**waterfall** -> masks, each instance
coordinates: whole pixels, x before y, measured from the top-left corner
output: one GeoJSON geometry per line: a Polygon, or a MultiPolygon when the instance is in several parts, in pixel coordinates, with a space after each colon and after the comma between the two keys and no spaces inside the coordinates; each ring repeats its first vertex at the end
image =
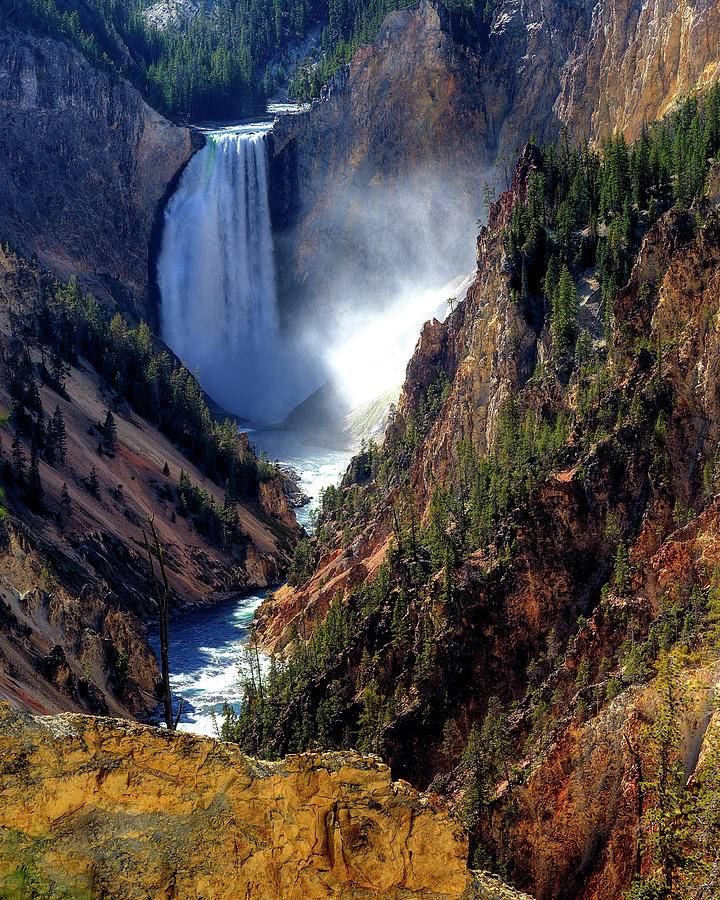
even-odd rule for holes
{"type": "Polygon", "coordinates": [[[191,369],[199,368],[199,381],[213,399],[228,410],[260,422],[274,422],[288,411],[288,402],[278,384],[282,377],[282,360],[268,191],[268,167],[266,137],[269,125],[238,127],[208,134],[208,144],[191,159],[166,210],[162,246],[158,261],[158,281],[161,297],[162,338],[191,369]]]}

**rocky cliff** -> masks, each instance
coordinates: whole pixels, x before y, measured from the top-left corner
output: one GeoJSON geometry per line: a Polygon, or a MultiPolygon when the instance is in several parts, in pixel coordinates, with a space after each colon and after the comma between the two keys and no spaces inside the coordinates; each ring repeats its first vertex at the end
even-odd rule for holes
{"type": "Polygon", "coordinates": [[[353,305],[386,303],[414,267],[416,282],[435,279],[439,270],[446,279],[466,269],[471,253],[461,223],[472,221],[477,199],[493,157],[493,149],[477,136],[492,133],[491,115],[478,78],[479,64],[478,49],[456,43],[443,27],[437,9],[429,3],[391,13],[373,44],[360,48],[349,66],[341,70],[325,89],[324,99],[307,111],[277,118],[272,135],[272,204],[281,259],[281,288],[290,307],[301,307],[306,317],[313,314],[302,306],[328,293],[353,305]]]}
{"type": "Polygon", "coordinates": [[[2,526],[0,560],[0,698],[17,708],[39,713],[54,711],[101,711],[124,716],[144,715],[156,707],[156,686],[159,678],[157,662],[147,642],[147,632],[137,613],[105,584],[91,565],[84,570],[71,556],[36,533],[37,523],[22,524],[10,516],[2,526]]]}
{"type": "Polygon", "coordinates": [[[15,30],[3,15],[0,19],[0,115],[4,124],[0,141],[0,239],[28,256],[35,255],[41,264],[63,278],[78,274],[83,284],[103,299],[112,300],[134,317],[153,321],[156,313],[150,298],[155,275],[150,271],[153,246],[160,240],[161,206],[198,143],[188,129],[175,127],[147,105],[129,83],[101,72],[68,43],[15,30]]]}
{"type": "Polygon", "coordinates": [[[10,874],[20,864],[57,884],[69,883],[101,897],[247,897],[285,900],[333,897],[368,900],[373,897],[436,900],[522,897],[492,878],[471,876],[466,869],[467,837],[439,800],[420,794],[404,783],[391,781],[389,769],[376,758],[355,753],[307,753],[274,764],[245,756],[232,746],[207,739],[111,720],[69,715],[36,719],[0,705],[0,876],[10,874]]]}
{"type": "MultiPolygon", "coordinates": [[[[0,429],[0,447],[7,518],[0,526],[0,697],[30,712],[88,711],[135,716],[147,714],[156,705],[157,664],[148,644],[147,625],[157,623],[156,600],[142,537],[152,515],[167,563],[171,608],[176,613],[279,581],[300,532],[278,477],[259,482],[257,495],[232,504],[239,543],[228,547],[197,527],[193,515],[174,498],[182,472],[219,509],[229,501],[225,486],[216,484],[158,429],[157,423],[139,415],[83,357],[63,366],[62,389],[43,370],[48,351],[37,347],[38,298],[53,292],[53,282],[43,271],[0,249],[0,406],[7,411],[17,407],[16,377],[19,355],[26,350],[29,366],[20,380],[37,385],[36,423],[19,413],[0,429]],[[47,454],[48,434],[54,409],[60,412],[65,432],[63,458],[47,454]],[[24,475],[32,452],[39,454],[38,471],[43,497],[29,503],[24,475]],[[115,437],[108,448],[101,426],[110,406],[114,409],[115,437]],[[18,338],[17,321],[24,320],[29,330],[18,338]],[[95,472],[95,489],[89,482],[95,472]]],[[[246,435],[240,436],[241,450],[254,460],[246,435]]]]}
{"type": "MultiPolygon", "coordinates": [[[[586,723],[570,716],[556,732],[543,761],[522,784],[504,785],[487,831],[510,864],[509,878],[532,883],[537,898],[571,897],[580,900],[613,900],[623,895],[636,870],[640,814],[646,794],[638,770],[641,729],[658,718],[659,697],[652,686],[632,687],[586,723]]],[[[717,745],[717,723],[711,719],[716,707],[718,670],[717,665],[687,674],[683,687],[687,696],[681,728],[679,753],[683,761],[684,778],[697,779],[704,755],[717,745]]]]}
{"type": "Polygon", "coordinates": [[[286,308],[301,308],[312,318],[317,295],[327,293],[352,307],[383,304],[406,284],[438,284],[470,268],[473,253],[466,226],[483,213],[483,186],[486,181],[508,188],[517,151],[534,132],[540,142],[558,139],[564,128],[573,140],[585,137],[600,142],[619,128],[630,138],[637,137],[643,125],[664,114],[680,98],[711,83],[718,75],[717,37],[720,33],[720,9],[710,0],[700,2],[588,0],[505,0],[492,4],[492,19],[462,30],[444,5],[426,1],[389,15],[373,44],[360,48],[348,67],[341,69],[309,111],[278,118],[273,133],[273,203],[282,261],[281,272],[286,308]]]}
{"type": "MultiPolygon", "coordinates": [[[[640,819],[653,799],[637,766],[647,759],[636,738],[653,717],[658,698],[647,685],[662,653],[672,650],[693,671],[675,679],[679,693],[704,684],[703,700],[691,715],[677,715],[684,790],[716,706],[718,554],[717,451],[720,417],[717,396],[720,175],[716,161],[690,208],[657,195],[667,210],[655,220],[639,210],[627,239],[633,262],[603,314],[598,270],[574,263],[579,341],[572,361],[560,362],[544,293],[523,287],[516,260],[532,260],[533,240],[519,253],[513,246],[513,213],[528,203],[535,172],[547,171],[541,154],[529,146],[520,158],[510,190],[496,204],[478,238],[478,271],[467,298],[445,321],[426,324],[411,362],[398,411],[380,451],[366,450],[355,459],[338,493],[327,500],[314,568],[300,587],[282,589],[260,613],[260,626],[268,646],[288,644],[298,690],[270,742],[275,747],[297,738],[293,721],[342,746],[347,733],[379,749],[398,774],[457,798],[473,782],[461,750],[475,726],[487,728],[489,708],[504,707],[503,734],[504,758],[481,801],[473,840],[518,886],[545,898],[614,899],[653,865],[638,840],[640,819]],[[463,531],[474,514],[483,538],[460,550],[463,531]]],[[[245,734],[262,735],[252,723],[245,734]]]]}
{"type": "MultiPolygon", "coordinates": [[[[435,486],[443,483],[456,458],[457,441],[470,439],[484,454],[492,442],[497,414],[505,402],[528,382],[538,359],[540,333],[523,315],[518,304],[511,301],[507,258],[504,252],[504,229],[508,222],[514,197],[524,197],[530,176],[537,170],[540,158],[538,151],[527,149],[518,165],[510,189],[491,210],[490,218],[477,239],[477,274],[467,293],[466,299],[444,323],[434,320],[425,324],[408,367],[395,419],[385,435],[400,460],[404,455],[397,441],[425,401],[428,391],[441,381],[449,383],[449,392],[440,415],[431,423],[414,456],[403,460],[410,468],[409,478],[418,514],[423,518],[435,486]]],[[[297,591],[286,585],[258,610],[257,619],[267,648],[286,642],[290,627],[299,615],[323,616],[338,589],[347,590],[376,574],[388,549],[393,523],[387,507],[355,534],[351,547],[332,546],[307,584],[297,591]]]]}

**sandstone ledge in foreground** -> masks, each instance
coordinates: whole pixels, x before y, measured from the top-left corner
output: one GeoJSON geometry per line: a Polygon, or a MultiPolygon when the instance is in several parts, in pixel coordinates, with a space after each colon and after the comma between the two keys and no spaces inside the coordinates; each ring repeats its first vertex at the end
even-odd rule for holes
{"type": "Polygon", "coordinates": [[[0,846],[28,849],[49,877],[73,881],[104,897],[249,898],[415,898],[431,900],[517,896],[493,877],[469,874],[466,868],[466,835],[441,802],[390,778],[390,770],[375,757],[352,752],[309,752],[272,763],[249,758],[231,744],[123,721],[72,714],[37,718],[0,704],[0,846]]]}

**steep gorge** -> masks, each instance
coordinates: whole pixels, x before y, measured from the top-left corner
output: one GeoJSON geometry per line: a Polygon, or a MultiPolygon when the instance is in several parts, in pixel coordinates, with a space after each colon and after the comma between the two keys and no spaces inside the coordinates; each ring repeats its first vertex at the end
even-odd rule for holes
{"type": "MultiPolygon", "coordinates": [[[[712,592],[720,535],[717,510],[718,206],[720,180],[714,168],[707,199],[688,210],[670,208],[644,233],[633,272],[614,300],[608,333],[592,272],[581,272],[581,323],[591,336],[591,352],[608,351],[607,370],[587,373],[587,383],[552,377],[552,338],[544,310],[519,303],[506,240],[510,217],[544,163],[537,148],[527,147],[510,185],[479,234],[476,281],[446,323],[430,322],[422,333],[385,446],[395,468],[380,475],[372,449],[356,459],[339,493],[358,502],[350,521],[325,520],[330,536],[306,584],[281,590],[262,610],[259,625],[266,647],[292,644],[323,669],[289,700],[273,748],[286,752],[308,736],[304,717],[316,712],[322,742],[346,744],[356,736],[382,751],[396,773],[457,798],[462,792],[457,744],[484,715],[494,694],[513,709],[507,721],[518,769],[497,789],[470,837],[514,882],[540,896],[611,900],[626,888],[633,873],[639,776],[630,743],[658,705],[647,677],[632,674],[627,640],[658,650],[673,632],[703,663],[698,603],[712,592]],[[483,545],[464,559],[433,560],[414,533],[431,518],[433,498],[465,465],[459,442],[470,441],[480,457],[493,448],[517,399],[536,422],[568,421],[550,467],[483,545]],[[319,652],[311,637],[331,608],[332,615],[319,652]],[[597,389],[589,412],[580,408],[589,384],[597,389]]],[[[547,139],[562,127],[598,141],[618,122],[629,137],[688,90],[715,79],[715,4],[658,3],[500,4],[471,48],[446,13],[426,4],[391,15],[377,40],[336,77],[322,103],[275,126],[276,220],[283,229],[285,289],[306,294],[391,291],[371,233],[386,235],[385,262],[424,253],[438,220],[471,221],[492,163],[530,130],[547,139]],[[403,190],[419,202],[386,204],[403,190]],[[382,221],[365,217],[369,206],[384,209],[382,221]]],[[[159,895],[243,888],[252,894],[271,881],[277,896],[318,895],[473,896],[463,864],[464,838],[448,828],[421,840],[422,865],[387,864],[405,835],[406,809],[435,804],[389,782],[389,772],[364,756],[304,756],[281,763],[250,763],[230,747],[75,717],[44,723],[8,713],[2,717],[10,765],[6,823],[24,853],[54,842],[63,872],[132,897],[132,886],[117,885],[119,861],[127,858],[159,895]],[[61,772],[70,785],[43,820],[18,791],[29,771],[41,787],[61,772]],[[162,837],[163,862],[148,874],[145,848],[117,851],[138,826],[162,837]],[[189,786],[181,825],[166,807],[173,783],[189,786]],[[293,805],[308,792],[342,798],[351,809],[293,805]],[[223,842],[210,868],[204,856],[208,829],[219,829],[223,842]],[[212,791],[250,771],[247,796],[212,791]],[[358,787],[373,795],[359,819],[352,818],[358,787]],[[449,848],[441,872],[424,865],[440,845],[449,848]],[[347,848],[373,870],[357,873],[347,848]],[[279,816],[303,821],[299,837],[279,816]],[[390,803],[376,828],[377,798],[390,803]],[[311,860],[305,877],[297,879],[298,860],[311,860]],[[388,827],[399,795],[398,831],[388,827]],[[335,777],[346,765],[366,775],[335,777]],[[253,816],[235,814],[246,799],[253,816]],[[249,820],[256,840],[245,847],[249,820]],[[277,867],[278,847],[290,863],[277,867]]],[[[139,620],[152,614],[137,536],[137,523],[154,511],[167,547],[177,603],[275,579],[297,535],[276,481],[266,480],[239,516],[252,541],[243,567],[229,566],[162,497],[162,464],[204,478],[175,447],[120,402],[115,456],[99,447],[100,497],[89,497],[82,469],[94,456],[103,410],[117,399],[82,360],[69,371],[73,446],[72,517],[61,511],[62,472],[40,461],[48,507],[58,520],[41,525],[23,504],[9,529],[3,570],[0,692],[17,706],[38,712],[70,707],[136,715],[148,709],[155,673],[139,620]]],[[[26,234],[11,215],[7,235],[57,273],[74,273],[139,316],[147,314],[150,214],[192,150],[188,134],[149,116],[149,145],[167,127],[174,148],[160,176],[144,154],[144,106],[124,139],[137,150],[107,174],[126,210],[129,193],[143,200],[117,228],[120,243],[93,241],[87,228],[108,212],[84,183],[57,204],[68,218],[39,220],[26,234]]],[[[63,45],[9,33],[24,61],[7,69],[30,93],[8,93],[19,109],[39,110],[30,59],[74,53],[63,45]]],[[[691,675],[706,686],[697,718],[685,722],[688,773],[693,773],[717,678],[712,666],[691,675]]],[[[9,256],[3,263],[8,306],[43,290],[44,277],[9,256]]],[[[106,92],[130,90],[103,82],[98,101],[107,114],[97,138],[114,148],[106,92]]],[[[452,267],[464,256],[450,228],[435,256],[452,267]]],[[[23,156],[6,197],[22,197],[21,171],[38,163],[23,156]]],[[[9,321],[3,325],[6,359],[17,348],[9,321]]],[[[44,384],[41,399],[50,407],[58,392],[44,384]]],[[[222,503],[222,485],[208,485],[214,503],[222,503]]]]}
{"type": "Polygon", "coordinates": [[[348,735],[379,749],[397,774],[457,798],[463,794],[460,747],[494,702],[509,711],[505,723],[516,773],[497,776],[482,807],[473,840],[517,886],[543,898],[618,898],[635,873],[639,796],[644,796],[633,743],[659,703],[648,683],[657,658],[670,647],[699,670],[678,678],[677,691],[690,694],[704,681],[705,695],[693,720],[684,720],[686,776],[692,773],[715,700],[717,649],[714,610],[718,559],[717,486],[718,220],[719,164],[711,168],[705,196],[687,209],[672,205],[652,226],[640,211],[644,236],[635,249],[634,265],[603,319],[600,287],[592,270],[576,269],[580,327],[587,332],[586,351],[579,345],[572,379],[558,362],[554,329],[538,295],[518,290],[517,249],[510,250],[513,211],[528,204],[545,162],[535,147],[522,154],[510,189],[496,204],[478,238],[478,268],[474,285],[446,322],[426,325],[410,364],[398,411],[381,447],[359,454],[321,521],[316,566],[299,586],[282,588],[258,613],[265,646],[290,649],[289,679],[296,678],[303,694],[289,702],[273,746],[286,748],[313,720],[324,740],[342,745],[348,735]],[[545,427],[540,460],[529,457],[526,470],[509,469],[508,504],[496,521],[491,506],[502,498],[490,493],[486,536],[472,553],[435,557],[434,542],[451,549],[492,476],[476,460],[507,446],[501,467],[536,438],[545,427]],[[607,803],[590,802],[593,783],[607,803]],[[586,362],[609,352],[600,369],[586,362]]]}

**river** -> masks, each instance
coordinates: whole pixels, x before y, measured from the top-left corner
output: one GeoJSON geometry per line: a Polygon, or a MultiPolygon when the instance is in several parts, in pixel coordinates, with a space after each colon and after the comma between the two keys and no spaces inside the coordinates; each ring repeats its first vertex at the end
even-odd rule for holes
{"type": "MultiPolygon", "coordinates": [[[[432,316],[443,317],[447,310],[446,298],[459,289],[460,281],[428,290],[410,284],[404,294],[387,298],[384,313],[344,309],[345,338],[329,338],[335,332],[328,326],[336,298],[328,298],[328,315],[314,326],[326,341],[321,352],[313,352],[281,329],[269,201],[268,136],[277,107],[262,121],[205,129],[206,145],[191,159],[166,209],[162,246],[158,261],[162,336],[191,369],[199,368],[199,382],[220,405],[250,421],[268,423],[281,421],[331,375],[357,407],[398,387],[423,322],[432,316]]],[[[235,705],[242,697],[237,675],[249,624],[265,592],[257,592],[185,615],[171,622],[169,654],[172,692],[186,701],[180,728],[203,733],[215,732],[214,719],[225,701],[235,705]]],[[[321,488],[340,479],[351,453],[310,445],[298,432],[259,430],[250,435],[258,450],[297,469],[302,489],[314,499],[310,506],[298,510],[298,520],[307,527],[321,488]]]]}
{"type": "MultiPolygon", "coordinates": [[[[171,688],[175,707],[180,696],[184,701],[179,730],[215,735],[221,721],[223,703],[238,704],[242,698],[239,671],[250,624],[256,609],[265,597],[265,591],[258,591],[188,613],[171,621],[169,632],[169,654],[171,688]]],[[[249,431],[249,437],[259,453],[263,450],[270,458],[292,466],[300,474],[300,487],[312,498],[311,503],[295,511],[299,522],[309,528],[311,511],[316,506],[320,490],[324,487],[339,482],[352,453],[310,445],[305,437],[290,431],[249,431]]],[[[153,645],[159,655],[159,644],[154,634],[153,645]]]]}

